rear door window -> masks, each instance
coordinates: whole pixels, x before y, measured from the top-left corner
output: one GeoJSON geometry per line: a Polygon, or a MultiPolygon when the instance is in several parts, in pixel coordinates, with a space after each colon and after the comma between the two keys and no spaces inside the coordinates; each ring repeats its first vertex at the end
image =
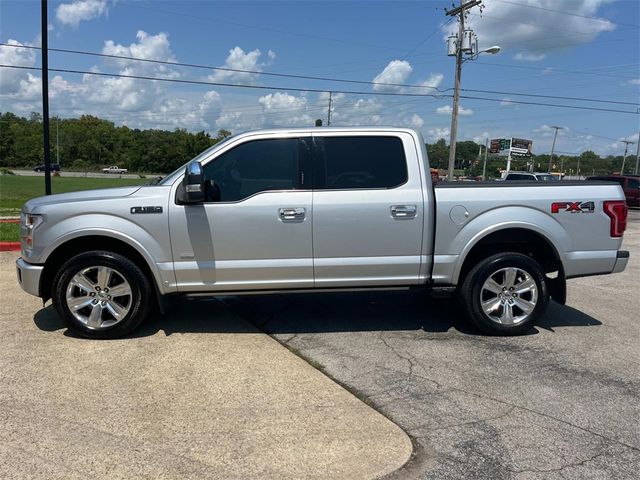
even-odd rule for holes
{"type": "Polygon", "coordinates": [[[320,169],[317,188],[328,189],[389,189],[397,187],[405,183],[408,179],[407,166],[403,143],[400,138],[392,136],[342,136],[338,137],[316,137],[316,144],[320,169]]]}

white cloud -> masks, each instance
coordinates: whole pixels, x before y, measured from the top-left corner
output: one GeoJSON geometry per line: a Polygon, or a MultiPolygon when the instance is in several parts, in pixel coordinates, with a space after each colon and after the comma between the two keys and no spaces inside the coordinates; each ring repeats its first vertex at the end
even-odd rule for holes
{"type": "MultiPolygon", "coordinates": [[[[408,61],[402,60],[393,60],[386,66],[382,72],[377,75],[373,80],[374,83],[385,83],[400,84],[405,83],[412,72],[413,68],[408,61]]],[[[387,85],[373,85],[373,91],[400,91],[402,87],[387,85]]]]}
{"type": "Polygon", "coordinates": [[[431,73],[428,79],[420,83],[424,87],[427,92],[437,89],[441,84],[444,78],[444,75],[440,73],[435,74],[431,73]]]}
{"type": "MultiPolygon", "coordinates": [[[[532,130],[536,133],[540,133],[544,137],[551,137],[555,135],[556,129],[552,126],[544,124],[539,127],[532,130]]],[[[566,136],[570,129],[567,127],[563,127],[558,129],[557,135],[560,137],[562,136],[566,136]]]]}
{"type": "Polygon", "coordinates": [[[448,139],[450,135],[450,129],[445,127],[446,128],[432,128],[427,131],[427,142],[435,142],[441,138],[448,139]]]}
{"type": "MultiPolygon", "coordinates": [[[[481,46],[499,44],[503,49],[518,52],[516,58],[521,60],[536,61],[549,52],[561,48],[590,43],[602,33],[612,31],[616,28],[615,23],[603,18],[584,18],[588,17],[596,17],[599,8],[612,0],[528,0],[524,2],[484,2],[485,7],[481,15],[473,15],[469,17],[468,25],[476,32],[481,46]],[[559,11],[570,12],[578,16],[558,13],[559,11]]],[[[444,28],[446,34],[454,33],[457,28],[455,23],[444,28]]],[[[479,13],[477,7],[474,12],[479,13]]]]}
{"type": "Polygon", "coordinates": [[[514,105],[513,101],[511,99],[507,98],[503,98],[500,103],[500,106],[507,106],[514,105]]]}
{"type": "MultiPolygon", "coordinates": [[[[237,46],[229,51],[229,54],[222,68],[237,70],[244,70],[256,72],[262,72],[263,68],[266,64],[260,62],[261,52],[258,48],[249,52],[245,52],[241,47],[237,46]]],[[[215,70],[213,74],[209,75],[208,79],[214,82],[226,83],[255,84],[259,75],[255,73],[248,73],[223,70],[215,70]]],[[[273,51],[269,50],[267,54],[270,62],[277,56],[273,51]]]]}
{"type": "Polygon", "coordinates": [[[205,130],[213,128],[215,124],[215,119],[220,115],[221,97],[216,91],[211,90],[206,92],[198,99],[190,99],[167,97],[160,101],[158,105],[151,110],[145,111],[146,123],[152,124],[160,119],[165,127],[169,125],[175,128],[185,128],[191,130],[205,130]]]}
{"type": "Polygon", "coordinates": [[[486,140],[490,138],[490,136],[489,132],[485,131],[484,130],[481,134],[473,136],[472,139],[476,143],[484,145],[486,140]]]}
{"type": "Polygon", "coordinates": [[[229,107],[223,110],[214,124],[219,128],[225,128],[235,132],[264,127],[291,126],[298,127],[313,125],[317,117],[312,116],[308,107],[308,99],[304,96],[295,96],[284,92],[268,93],[255,100],[261,109],[261,113],[251,112],[251,105],[244,106],[242,110],[229,107]]]}
{"type": "Polygon", "coordinates": [[[307,104],[306,98],[302,97],[297,97],[284,93],[277,92],[277,93],[265,95],[259,98],[258,101],[262,106],[265,112],[283,111],[292,111],[305,109],[307,104]]]}
{"type": "MultiPolygon", "coordinates": [[[[141,30],[136,33],[137,42],[132,43],[128,46],[117,44],[111,40],[106,41],[102,50],[102,54],[126,57],[131,57],[170,62],[175,62],[176,58],[171,51],[169,39],[166,33],[161,32],[156,35],[151,35],[141,30]]],[[[146,73],[152,73],[173,78],[180,76],[177,71],[172,70],[170,66],[148,62],[138,62],[122,59],[109,59],[106,63],[118,66],[123,69],[139,74],[146,73]]]]}
{"type": "MultiPolygon", "coordinates": [[[[167,83],[129,78],[106,77],[84,74],[78,82],[59,75],[52,76],[49,84],[51,111],[53,115],[74,116],[89,114],[113,118],[118,122],[140,128],[185,128],[193,130],[212,128],[220,114],[222,101],[219,94],[212,90],[204,93],[184,92],[177,96],[167,83]]],[[[19,75],[0,75],[2,110],[8,110],[23,114],[40,110],[39,101],[41,97],[41,77],[19,70],[19,75]]],[[[121,45],[111,41],[106,41],[102,53],[130,57],[169,61],[176,61],[166,34],[162,33],[154,35],[139,31],[135,41],[129,45],[121,45]]],[[[119,59],[110,59],[103,62],[119,73],[125,75],[145,75],[157,77],[175,78],[180,74],[170,66],[119,59]]],[[[0,47],[0,62],[29,66],[35,65],[35,54],[32,50],[10,47],[0,47]]],[[[96,65],[89,69],[94,72],[101,72],[100,66],[96,65]]],[[[13,39],[6,43],[23,45],[13,39]]]]}
{"type": "Polygon", "coordinates": [[[640,78],[636,79],[633,79],[628,81],[629,84],[634,85],[640,85],[640,78]]]}
{"type": "MultiPolygon", "coordinates": [[[[0,75],[0,89],[3,95],[21,95],[21,91],[25,86],[24,82],[30,83],[29,77],[34,77],[26,71],[21,69],[5,68],[0,75]]],[[[32,67],[35,63],[36,58],[34,50],[25,48],[19,48],[8,46],[0,46],[0,63],[3,64],[32,67]]],[[[23,46],[24,44],[13,39],[9,39],[6,43],[10,45],[23,46]]]]}
{"type": "MultiPolygon", "coordinates": [[[[130,112],[150,109],[163,99],[167,86],[161,82],[141,80],[126,77],[114,78],[85,74],[82,78],[82,84],[84,88],[82,99],[94,105],[104,105],[130,112]]],[[[102,52],[106,54],[166,61],[175,61],[175,57],[171,51],[168,36],[164,33],[151,35],[143,31],[138,31],[136,35],[137,41],[127,46],[116,44],[112,40],[106,41],[102,52]]],[[[179,76],[178,72],[169,66],[147,62],[139,62],[120,59],[110,59],[105,62],[120,67],[119,74],[126,75],[137,75],[175,78],[179,76]]],[[[94,67],[94,71],[99,72],[98,68],[94,67]]]]}
{"type": "Polygon", "coordinates": [[[517,60],[530,61],[534,62],[543,60],[546,56],[546,54],[544,53],[525,52],[527,51],[523,52],[519,52],[513,57],[517,60]]]}
{"type": "Polygon", "coordinates": [[[70,25],[74,27],[78,26],[80,22],[93,19],[107,13],[108,9],[108,0],[74,0],[73,2],[60,4],[56,11],[56,17],[59,22],[65,25],[70,25]]]}
{"type": "MultiPolygon", "coordinates": [[[[452,106],[448,105],[444,105],[444,106],[439,107],[436,109],[436,113],[443,115],[451,115],[453,110],[452,106]]],[[[458,110],[458,114],[462,116],[466,116],[474,114],[472,109],[466,109],[460,105],[459,104],[458,110]]]]}
{"type": "Polygon", "coordinates": [[[416,129],[420,129],[424,125],[424,121],[419,115],[414,113],[411,117],[409,123],[412,127],[416,129]]]}

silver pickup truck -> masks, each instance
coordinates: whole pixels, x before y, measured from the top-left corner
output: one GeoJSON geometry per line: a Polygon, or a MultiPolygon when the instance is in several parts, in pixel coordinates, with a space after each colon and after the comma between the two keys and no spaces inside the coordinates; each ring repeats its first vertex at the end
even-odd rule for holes
{"type": "Polygon", "coordinates": [[[550,298],[564,304],[567,278],[622,272],[628,261],[628,252],[620,250],[627,211],[621,186],[602,182],[521,182],[443,183],[433,187],[423,137],[413,130],[393,128],[317,128],[256,131],[235,136],[213,146],[155,185],[78,192],[31,199],[23,206],[21,219],[22,255],[17,262],[17,273],[22,289],[45,300],[52,299],[56,310],[72,330],[89,338],[113,338],[132,332],[156,305],[162,311],[165,298],[171,295],[220,295],[292,291],[332,291],[342,289],[422,288],[440,296],[457,294],[468,318],[484,331],[495,335],[525,333],[546,308],[550,298]]]}

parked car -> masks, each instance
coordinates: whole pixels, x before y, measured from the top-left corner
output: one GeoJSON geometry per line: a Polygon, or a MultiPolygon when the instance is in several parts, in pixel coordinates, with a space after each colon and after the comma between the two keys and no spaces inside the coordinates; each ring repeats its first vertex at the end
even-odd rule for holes
{"type": "Polygon", "coordinates": [[[621,186],[605,182],[540,182],[536,185],[513,182],[432,182],[423,136],[410,129],[361,127],[263,130],[237,135],[213,146],[153,186],[135,186],[61,194],[29,200],[22,208],[21,223],[22,256],[17,262],[17,277],[24,291],[53,302],[58,315],[76,332],[89,338],[112,338],[127,334],[139,325],[156,301],[160,309],[169,295],[219,295],[264,292],[420,288],[437,296],[457,295],[470,320],[490,334],[521,334],[527,332],[545,310],[550,298],[564,304],[567,278],[621,272],[627,265],[629,253],[620,249],[627,211],[621,186]]]}
{"type": "Polygon", "coordinates": [[[640,175],[609,175],[607,176],[596,176],[588,177],[587,180],[592,181],[609,181],[618,183],[622,187],[625,197],[627,206],[640,207],[640,175]]]}
{"type": "MultiPolygon", "coordinates": [[[[60,165],[58,164],[50,164],[49,171],[54,172],[59,172],[60,170],[60,165]]],[[[43,164],[35,167],[34,170],[36,172],[45,172],[45,165],[43,164]]]]}
{"type": "Polygon", "coordinates": [[[128,170],[125,168],[121,168],[117,166],[109,166],[111,167],[104,168],[102,169],[102,173],[109,174],[123,174],[127,173],[128,170]]]}
{"type": "Polygon", "coordinates": [[[531,172],[509,171],[504,178],[505,181],[558,181],[558,177],[549,173],[531,172]]]}

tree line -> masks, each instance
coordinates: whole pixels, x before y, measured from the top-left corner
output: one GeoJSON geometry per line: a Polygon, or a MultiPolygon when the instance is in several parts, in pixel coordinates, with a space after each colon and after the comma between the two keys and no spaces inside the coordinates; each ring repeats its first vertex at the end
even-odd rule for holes
{"type": "MultiPolygon", "coordinates": [[[[232,134],[225,130],[219,130],[217,137],[212,137],[209,133],[202,131],[193,134],[181,128],[171,131],[151,129],[146,130],[134,129],[124,126],[117,126],[112,122],[88,115],[77,118],[51,118],[50,123],[50,156],[52,163],[56,163],[58,157],[62,170],[77,171],[97,171],[105,166],[114,165],[128,169],[133,172],[169,173],[199,153],[232,134]],[[59,139],[56,143],[56,133],[59,139]]],[[[0,115],[0,167],[11,168],[31,168],[44,162],[42,134],[42,116],[35,112],[27,119],[8,112],[0,115]]]]}
{"type": "MultiPolygon", "coordinates": [[[[202,151],[232,134],[226,130],[219,130],[215,137],[204,131],[192,133],[182,129],[171,131],[152,129],[141,130],[116,125],[112,122],[85,114],[79,118],[55,118],[50,119],[51,159],[54,164],[58,157],[62,170],[79,171],[97,171],[107,165],[117,165],[132,172],[169,173],[202,151]],[[56,146],[56,132],[59,139],[59,151],[56,146]]],[[[43,163],[42,116],[33,112],[28,119],[6,111],[0,114],[0,168],[32,168],[43,163]]],[[[585,151],[580,156],[554,155],[552,170],[559,171],[562,163],[565,173],[576,172],[579,166],[582,175],[603,174],[620,172],[623,156],[608,156],[603,158],[591,151],[585,151]]],[[[484,147],[472,141],[460,141],[456,147],[456,169],[464,175],[477,176],[482,175],[484,147]]],[[[448,168],[449,147],[443,138],[427,146],[431,167],[444,170],[448,168]]],[[[548,171],[549,155],[534,155],[530,160],[512,160],[512,170],[525,170],[529,161],[534,171],[548,171]]],[[[507,164],[505,158],[489,156],[486,171],[488,178],[498,177],[507,164]]],[[[635,158],[629,155],[625,168],[625,173],[630,173],[635,165],[635,158]]]]}

